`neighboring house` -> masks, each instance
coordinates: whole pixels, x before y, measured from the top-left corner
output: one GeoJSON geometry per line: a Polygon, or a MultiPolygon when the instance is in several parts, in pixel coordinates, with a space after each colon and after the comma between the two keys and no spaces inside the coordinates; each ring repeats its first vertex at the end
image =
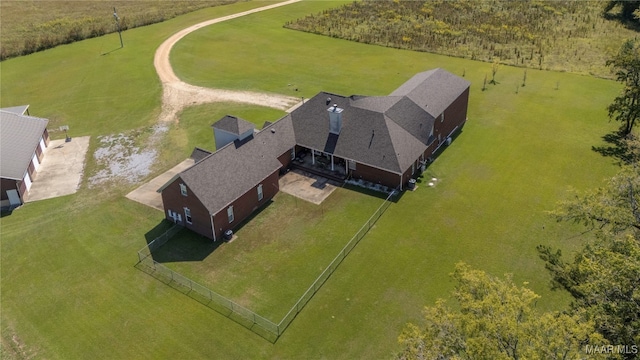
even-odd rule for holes
{"type": "Polygon", "coordinates": [[[335,179],[356,178],[402,190],[410,179],[419,174],[441,146],[451,142],[451,136],[464,125],[466,119],[470,82],[441,69],[435,69],[415,75],[388,96],[344,96],[322,92],[310,99],[291,113],[274,123],[266,123],[262,130],[257,131],[250,122],[231,116],[226,116],[213,124],[217,150],[213,154],[199,148],[194,151],[195,164],[175,177],[158,190],[162,195],[166,218],[181,224],[200,234],[216,240],[227,230],[232,229],[279,192],[278,177],[287,168],[307,162],[312,172],[314,166],[321,165],[325,174],[335,179]]]}
{"type": "Polygon", "coordinates": [[[13,208],[20,205],[24,202],[24,197],[29,191],[44,156],[44,151],[49,143],[49,137],[46,126],[49,120],[28,116],[28,105],[0,109],[0,187],[2,207],[8,207],[13,208]]]}

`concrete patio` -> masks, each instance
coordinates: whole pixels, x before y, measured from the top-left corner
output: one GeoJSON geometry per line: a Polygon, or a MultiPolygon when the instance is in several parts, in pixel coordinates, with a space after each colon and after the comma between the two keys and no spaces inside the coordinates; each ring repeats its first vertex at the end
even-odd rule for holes
{"type": "Polygon", "coordinates": [[[77,192],[82,178],[87,150],[88,151],[90,136],[73,138],[68,143],[64,139],[52,140],[49,145],[45,150],[43,160],[37,172],[36,178],[33,182],[30,190],[25,197],[25,202],[31,202],[63,196],[72,194],[77,192]]]}

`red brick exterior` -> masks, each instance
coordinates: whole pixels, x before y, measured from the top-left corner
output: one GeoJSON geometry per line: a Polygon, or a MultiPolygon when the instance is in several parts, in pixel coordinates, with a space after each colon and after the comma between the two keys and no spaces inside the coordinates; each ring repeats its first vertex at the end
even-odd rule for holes
{"type": "Polygon", "coordinates": [[[44,153],[42,149],[41,150],[40,146],[39,144],[36,148],[35,152],[39,163],[43,163],[42,162],[44,156],[44,153]]]}
{"type": "Polygon", "coordinates": [[[47,129],[45,128],[43,135],[44,140],[46,148],[47,146],[48,148],[50,141],[49,134],[47,129]]]}
{"type": "Polygon", "coordinates": [[[468,107],[469,87],[444,111],[444,122],[441,116],[435,119],[434,132],[435,142],[428,148],[432,148],[431,153],[438,147],[440,143],[444,143],[449,135],[453,132],[456,127],[461,128],[466,120],[467,109],[468,107]]]}
{"type": "Polygon", "coordinates": [[[400,184],[401,180],[399,174],[395,174],[384,170],[373,167],[359,163],[356,164],[356,169],[351,171],[351,179],[362,179],[374,183],[380,184],[386,186],[390,188],[397,188],[400,184]]]}
{"type": "Polygon", "coordinates": [[[206,208],[192,191],[187,186],[187,197],[181,194],[180,184],[183,184],[183,180],[179,177],[168,186],[161,192],[165,213],[166,220],[175,221],[169,216],[168,209],[181,215],[181,221],[178,223],[197,233],[207,237],[212,238],[212,232],[210,216],[206,208]],[[187,223],[184,208],[188,208],[191,212],[191,224],[187,223]]]}
{"type": "MultiPolygon", "coordinates": [[[[213,225],[215,228],[215,240],[221,240],[225,231],[231,229],[233,230],[256,210],[260,207],[268,202],[279,190],[278,180],[279,176],[278,171],[275,172],[217,213],[213,215],[213,225]],[[233,206],[234,218],[233,222],[229,224],[227,213],[228,206],[233,206]],[[258,201],[258,192],[257,188],[262,183],[263,198],[258,201]]],[[[161,193],[165,212],[165,218],[172,222],[174,219],[168,215],[170,210],[181,215],[181,219],[180,224],[193,231],[210,239],[214,239],[214,233],[212,227],[212,218],[206,208],[187,185],[187,197],[181,194],[180,184],[183,184],[183,180],[179,177],[165,188],[161,193]],[[184,208],[188,208],[191,213],[191,223],[187,222],[184,208]]]]}
{"type": "Polygon", "coordinates": [[[288,168],[292,160],[291,157],[291,150],[288,150],[288,151],[278,157],[278,161],[282,164],[282,168],[288,168]]]}
{"type": "Polygon", "coordinates": [[[8,200],[8,197],[6,193],[8,191],[6,190],[17,189],[21,197],[22,197],[23,193],[23,189],[22,191],[20,190],[19,181],[11,179],[0,178],[0,183],[0,200],[8,200]]]}
{"type": "Polygon", "coordinates": [[[277,194],[279,190],[279,175],[277,170],[261,182],[251,189],[213,216],[214,224],[216,228],[216,239],[220,240],[226,230],[233,230],[254,212],[259,208],[265,204],[277,194]],[[234,220],[229,224],[227,210],[229,206],[233,206],[234,220]],[[263,197],[259,202],[257,189],[259,185],[262,185],[263,197]]]}

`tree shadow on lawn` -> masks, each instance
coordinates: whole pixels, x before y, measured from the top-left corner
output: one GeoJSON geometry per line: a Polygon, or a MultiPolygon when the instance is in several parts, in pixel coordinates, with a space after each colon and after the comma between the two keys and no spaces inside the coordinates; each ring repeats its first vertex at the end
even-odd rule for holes
{"type": "Polygon", "coordinates": [[[625,135],[619,131],[615,131],[603,136],[602,139],[609,145],[597,146],[592,146],[592,150],[600,154],[605,157],[611,157],[617,159],[619,165],[630,163],[633,159],[633,154],[631,150],[625,142],[625,135]]]}
{"type": "MultiPolygon", "coordinates": [[[[158,249],[152,252],[152,259],[159,263],[184,262],[203,261],[219,247],[226,242],[222,240],[214,241],[185,228],[183,228],[158,249]]],[[[173,223],[165,219],[145,235],[148,243],[165,233],[168,229],[172,227],[173,223]]],[[[233,228],[234,233],[239,231],[269,206],[274,202],[270,199],[247,218],[233,228]]]]}

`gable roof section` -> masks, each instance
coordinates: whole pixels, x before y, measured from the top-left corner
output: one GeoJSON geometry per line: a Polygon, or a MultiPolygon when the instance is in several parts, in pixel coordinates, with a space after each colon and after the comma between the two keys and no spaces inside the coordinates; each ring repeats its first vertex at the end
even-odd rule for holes
{"type": "Polygon", "coordinates": [[[184,182],[203,204],[211,214],[215,214],[254,187],[282,166],[276,158],[296,144],[290,118],[286,117],[255,134],[251,141],[230,143],[179,174],[184,182]]]}
{"type": "Polygon", "coordinates": [[[435,121],[434,117],[409,98],[404,96],[385,112],[386,117],[387,116],[395,122],[406,131],[424,144],[428,144],[429,137],[435,121]]]}
{"type": "Polygon", "coordinates": [[[27,111],[29,107],[29,105],[20,105],[22,106],[8,107],[4,108],[0,109],[0,110],[13,113],[19,115],[24,115],[27,111]]]}
{"type": "MultiPolygon", "coordinates": [[[[346,97],[329,93],[321,92],[291,113],[297,143],[302,146],[326,152],[371,166],[399,174],[403,173],[420,154],[426,150],[426,146],[387,116],[382,111],[393,107],[402,97],[391,99],[384,97],[346,97]],[[338,136],[329,133],[329,116],[326,110],[334,104],[343,109],[342,116],[342,129],[338,136]],[[327,97],[331,97],[330,104],[327,104],[327,97]]],[[[422,116],[427,117],[426,113],[422,110],[422,116]]]]}
{"type": "Polygon", "coordinates": [[[440,68],[429,70],[429,71],[418,73],[390,94],[390,96],[406,96],[416,103],[434,117],[437,117],[470,86],[470,82],[440,68]]]}
{"type": "Polygon", "coordinates": [[[47,119],[38,118],[15,113],[0,108],[0,177],[17,180],[22,180],[45,129],[48,123],[47,119]]]}
{"type": "Polygon", "coordinates": [[[230,115],[226,115],[226,116],[211,125],[215,129],[220,129],[232,133],[236,135],[240,135],[251,130],[251,132],[255,128],[253,124],[246,120],[236,117],[230,115]]]}
{"type": "Polygon", "coordinates": [[[206,157],[212,154],[213,153],[209,151],[198,147],[195,147],[190,157],[192,159],[197,163],[204,159],[206,157]]]}

